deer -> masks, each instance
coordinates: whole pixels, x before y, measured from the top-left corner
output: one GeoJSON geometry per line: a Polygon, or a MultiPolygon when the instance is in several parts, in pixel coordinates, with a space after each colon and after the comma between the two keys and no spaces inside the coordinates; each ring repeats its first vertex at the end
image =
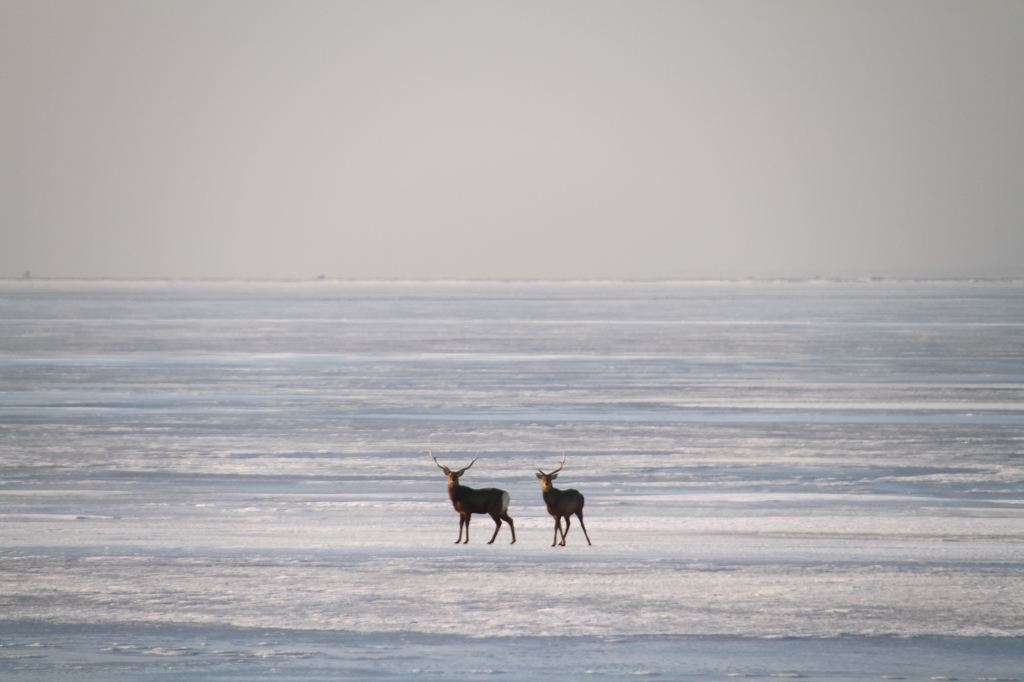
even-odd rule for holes
{"type": "Polygon", "coordinates": [[[566,462],[564,454],[558,469],[546,474],[539,468],[536,477],[541,480],[543,498],[546,504],[548,513],[555,519],[555,524],[553,548],[557,543],[560,530],[562,534],[561,546],[566,546],[566,536],[570,526],[570,518],[574,513],[578,518],[586,538],[588,545],[592,544],[587,533],[583,519],[584,496],[575,489],[560,490],[555,488],[552,483],[566,462]],[[565,518],[565,530],[561,529],[561,518],[565,518]]]}
{"type": "Polygon", "coordinates": [[[467,467],[454,471],[443,465],[430,453],[435,463],[448,477],[448,492],[454,508],[460,515],[459,537],[455,544],[462,542],[462,530],[465,525],[466,538],[464,544],[469,543],[469,527],[472,514],[489,514],[497,526],[488,544],[493,544],[504,519],[508,524],[512,534],[511,545],[516,542],[515,530],[513,520],[507,513],[510,496],[506,491],[495,488],[474,489],[460,484],[458,479],[476,462],[475,457],[467,467]]]}

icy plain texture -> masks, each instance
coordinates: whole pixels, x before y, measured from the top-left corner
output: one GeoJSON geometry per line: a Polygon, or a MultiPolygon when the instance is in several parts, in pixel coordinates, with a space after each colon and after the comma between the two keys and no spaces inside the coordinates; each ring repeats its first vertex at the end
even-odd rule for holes
{"type": "Polygon", "coordinates": [[[1024,677],[1024,282],[347,283],[3,282],[0,286],[0,672],[3,679],[107,679],[181,675],[181,679],[357,677],[457,679],[534,677],[715,679],[727,675],[803,675],[827,679],[1024,677]],[[475,517],[470,545],[454,546],[459,524],[429,451],[454,468],[480,456],[463,483],[508,490],[519,543],[510,547],[507,527],[490,547],[491,519],[475,517]],[[568,461],[557,484],[584,492],[591,548],[574,522],[566,548],[555,548],[534,470],[554,468],[564,451],[568,461]]]}

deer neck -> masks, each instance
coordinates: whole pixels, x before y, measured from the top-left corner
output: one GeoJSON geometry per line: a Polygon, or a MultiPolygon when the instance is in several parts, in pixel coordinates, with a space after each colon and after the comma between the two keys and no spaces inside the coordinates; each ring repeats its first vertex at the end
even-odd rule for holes
{"type": "Polygon", "coordinates": [[[457,480],[451,481],[450,479],[448,489],[450,499],[454,502],[460,497],[463,488],[457,480]]]}
{"type": "Polygon", "coordinates": [[[561,491],[549,485],[548,489],[543,491],[542,498],[548,509],[558,508],[561,502],[561,491]]]}

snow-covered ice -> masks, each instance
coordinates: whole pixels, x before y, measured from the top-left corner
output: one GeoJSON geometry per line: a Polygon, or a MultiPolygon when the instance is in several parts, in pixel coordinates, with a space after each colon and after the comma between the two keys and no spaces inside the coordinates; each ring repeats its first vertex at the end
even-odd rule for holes
{"type": "Polygon", "coordinates": [[[803,676],[812,679],[1024,679],[1024,282],[691,282],[637,283],[132,282],[0,281],[0,678],[7,679],[517,679],[711,679],[803,676]],[[480,457],[462,483],[508,490],[519,542],[504,527],[490,546],[491,519],[474,517],[470,544],[455,546],[459,522],[428,450],[454,469],[480,457]],[[567,462],[556,484],[584,492],[591,548],[574,522],[566,548],[550,548],[553,528],[533,472],[556,467],[564,451],[567,462]]]}

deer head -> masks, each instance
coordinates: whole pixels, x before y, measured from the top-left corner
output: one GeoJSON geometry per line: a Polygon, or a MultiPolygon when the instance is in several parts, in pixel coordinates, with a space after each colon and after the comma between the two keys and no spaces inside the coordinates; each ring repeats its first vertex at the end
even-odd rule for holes
{"type": "Polygon", "coordinates": [[[564,465],[565,459],[565,454],[563,453],[562,461],[557,469],[549,473],[544,473],[539,467],[536,477],[542,481],[542,490],[546,492],[553,487],[552,483],[557,477],[557,472],[561,470],[564,465]]]}
{"type": "Polygon", "coordinates": [[[453,471],[447,467],[440,464],[431,452],[430,455],[436,464],[448,477],[450,486],[459,486],[459,477],[473,465],[477,458],[474,458],[469,465],[457,471],[453,471]]]}

